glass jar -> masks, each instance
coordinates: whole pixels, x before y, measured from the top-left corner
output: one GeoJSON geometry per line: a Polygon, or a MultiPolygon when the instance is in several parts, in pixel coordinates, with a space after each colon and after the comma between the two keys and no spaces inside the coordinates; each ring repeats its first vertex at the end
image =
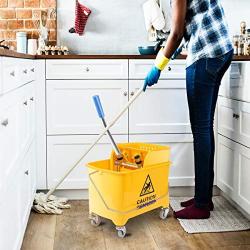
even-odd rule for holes
{"type": "Polygon", "coordinates": [[[18,32],[16,33],[17,47],[17,52],[22,53],[27,53],[27,33],[25,32],[18,32]]]}

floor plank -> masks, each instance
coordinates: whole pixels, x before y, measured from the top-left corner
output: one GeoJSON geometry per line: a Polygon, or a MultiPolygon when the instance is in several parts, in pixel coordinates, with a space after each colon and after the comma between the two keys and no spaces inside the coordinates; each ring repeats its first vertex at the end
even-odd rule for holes
{"type": "Polygon", "coordinates": [[[56,215],[47,215],[39,214],[32,212],[31,212],[29,220],[21,249],[24,250],[53,250],[55,236],[56,222],[56,215]]]}
{"type": "Polygon", "coordinates": [[[57,216],[56,230],[54,246],[54,250],[66,250],[95,249],[99,250],[106,249],[102,229],[102,227],[98,227],[96,228],[91,225],[89,220],[88,207],[88,202],[79,201],[77,202],[72,202],[72,209],[66,210],[63,216],[57,216]]]}
{"type": "Polygon", "coordinates": [[[90,249],[93,250],[147,250],[183,250],[209,249],[234,250],[250,250],[250,231],[235,232],[215,233],[189,234],[184,231],[177,220],[173,218],[171,210],[168,219],[163,221],[159,217],[159,210],[155,210],[132,219],[126,224],[127,230],[129,235],[123,239],[118,238],[115,227],[111,221],[104,219],[104,224],[97,228],[92,226],[88,218],[88,201],[71,201],[72,208],[64,211],[63,215],[44,215],[36,214],[32,212],[30,218],[23,243],[22,250],[86,250],[90,249]]]}

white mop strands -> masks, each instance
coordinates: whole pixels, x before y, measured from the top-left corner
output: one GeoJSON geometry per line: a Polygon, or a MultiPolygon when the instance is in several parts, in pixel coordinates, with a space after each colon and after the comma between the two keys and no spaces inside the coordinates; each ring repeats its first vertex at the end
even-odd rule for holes
{"type": "Polygon", "coordinates": [[[55,214],[59,215],[63,213],[62,209],[67,209],[71,207],[70,204],[67,204],[68,200],[67,198],[59,198],[53,195],[50,195],[47,199],[47,195],[41,192],[36,194],[35,197],[32,208],[35,212],[43,214],[55,214]]]}
{"type": "Polygon", "coordinates": [[[47,194],[41,193],[37,193],[34,200],[33,205],[33,210],[39,213],[48,214],[62,214],[63,210],[61,209],[70,208],[70,204],[67,204],[68,199],[64,198],[59,198],[55,196],[52,195],[54,192],[58,187],[75,168],[81,163],[84,158],[99,141],[116,122],[127,110],[132,103],[136,100],[143,91],[143,87],[139,89],[135,95],[129,101],[120,112],[113,120],[103,131],[97,138],[90,146],[81,157],[73,166],[68,169],[64,176],[62,176],[60,180],[57,183],[47,194]]]}

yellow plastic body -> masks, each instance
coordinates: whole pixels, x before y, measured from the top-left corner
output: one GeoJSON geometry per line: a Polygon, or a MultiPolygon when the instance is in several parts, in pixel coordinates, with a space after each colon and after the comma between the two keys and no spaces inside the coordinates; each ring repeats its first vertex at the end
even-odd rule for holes
{"type": "Polygon", "coordinates": [[[133,161],[133,156],[139,153],[143,161],[143,167],[135,170],[121,168],[119,172],[114,166],[115,155],[112,151],[110,159],[93,162],[87,164],[89,171],[89,212],[110,219],[117,226],[123,226],[127,223],[128,219],[160,207],[167,208],[169,207],[168,180],[170,164],[169,158],[170,150],[169,146],[164,146],[140,143],[128,143],[117,145],[123,154],[126,153],[127,160],[133,161]]]}

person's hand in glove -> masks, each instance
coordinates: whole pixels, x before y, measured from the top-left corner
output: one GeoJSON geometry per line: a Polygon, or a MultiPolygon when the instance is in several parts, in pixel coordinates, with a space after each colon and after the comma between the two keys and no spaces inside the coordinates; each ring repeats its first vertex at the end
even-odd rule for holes
{"type": "Polygon", "coordinates": [[[163,53],[163,49],[161,49],[157,55],[154,65],[149,72],[146,77],[144,82],[144,86],[143,90],[145,91],[147,87],[147,86],[151,86],[157,83],[160,77],[161,72],[166,66],[169,62],[171,60],[167,58],[163,53]]]}

